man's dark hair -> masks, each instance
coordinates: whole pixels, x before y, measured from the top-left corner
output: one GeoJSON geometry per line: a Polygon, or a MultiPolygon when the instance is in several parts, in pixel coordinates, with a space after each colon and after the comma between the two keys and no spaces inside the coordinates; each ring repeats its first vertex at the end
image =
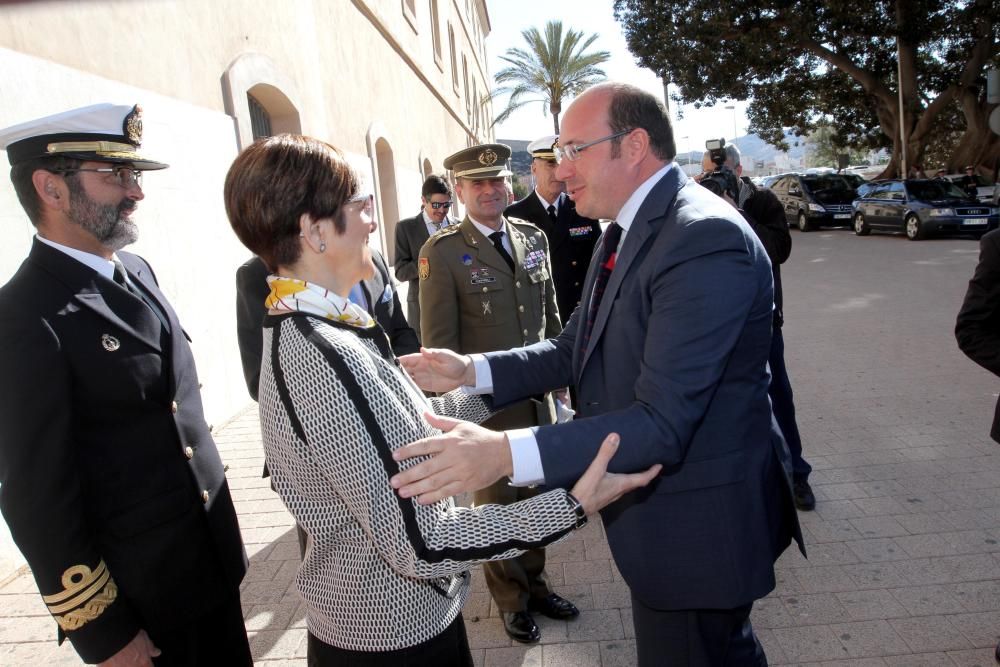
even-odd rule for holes
{"type": "Polygon", "coordinates": [[[239,154],[230,168],[224,184],[224,198],[227,215],[234,231],[243,244],[262,259],[272,273],[279,267],[294,264],[301,255],[299,219],[306,213],[315,220],[331,218],[337,235],[346,231],[346,222],[342,215],[342,206],[359,191],[358,177],[339,149],[323,141],[302,135],[281,134],[256,141],[239,154]]]}
{"type": "Polygon", "coordinates": [[[435,174],[431,174],[424,181],[421,192],[422,197],[427,201],[433,194],[439,194],[448,196],[452,196],[452,192],[450,186],[444,178],[435,174]]]}
{"type": "MultiPolygon", "coordinates": [[[[612,133],[640,128],[645,130],[649,136],[651,152],[660,160],[668,162],[675,157],[676,147],[669,117],[662,103],[651,94],[632,85],[619,83],[606,84],[612,91],[608,112],[609,125],[612,133]]],[[[620,157],[621,136],[612,141],[611,158],[620,157]]]]}
{"type": "MultiPolygon", "coordinates": [[[[35,189],[32,178],[35,171],[42,170],[57,172],[75,169],[81,167],[82,161],[78,159],[63,157],[42,157],[21,162],[13,166],[10,173],[10,177],[16,194],[24,210],[32,224],[37,228],[41,217],[41,202],[35,189]]],[[[71,172],[64,177],[68,180],[77,176],[71,172]]]]}

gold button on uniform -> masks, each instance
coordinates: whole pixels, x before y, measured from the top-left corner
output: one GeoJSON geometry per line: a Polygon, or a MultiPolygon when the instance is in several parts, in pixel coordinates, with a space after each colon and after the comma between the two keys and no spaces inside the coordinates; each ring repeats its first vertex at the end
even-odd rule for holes
{"type": "Polygon", "coordinates": [[[203,502],[203,503],[207,503],[209,500],[210,495],[208,490],[203,490],[201,494],[201,498],[203,502]]]}
{"type": "Polygon", "coordinates": [[[192,447],[188,446],[183,450],[187,459],[192,459],[194,455],[194,450],[192,447]]]}
{"type": "Polygon", "coordinates": [[[523,329],[523,332],[522,332],[524,336],[528,336],[528,332],[529,333],[527,329],[523,329]]]}
{"type": "Polygon", "coordinates": [[[523,313],[524,311],[525,310],[523,305],[519,305],[518,308],[519,312],[523,313]]]}
{"type": "Polygon", "coordinates": [[[577,262],[578,261],[575,260],[571,261],[571,266],[577,266],[577,262]]]}
{"type": "Polygon", "coordinates": [[[488,292],[488,288],[487,287],[483,287],[481,291],[485,293],[488,292]]]}
{"type": "Polygon", "coordinates": [[[515,282],[515,287],[518,288],[522,287],[521,286],[520,280],[515,282]]]}
{"type": "Polygon", "coordinates": [[[174,400],[171,404],[170,408],[172,413],[175,414],[178,412],[178,403],[174,400]]]}

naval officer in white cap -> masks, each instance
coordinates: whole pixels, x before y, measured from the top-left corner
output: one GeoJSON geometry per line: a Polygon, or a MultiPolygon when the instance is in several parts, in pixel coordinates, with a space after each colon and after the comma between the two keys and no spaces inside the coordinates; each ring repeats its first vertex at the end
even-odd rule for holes
{"type": "Polygon", "coordinates": [[[138,239],[138,228],[131,216],[143,196],[142,173],[168,167],[139,153],[142,130],[139,106],[98,104],[0,129],[0,147],[6,149],[14,189],[36,232],[28,257],[0,293],[0,484],[0,510],[31,569],[39,591],[58,628],[59,641],[69,638],[83,662],[107,665],[252,665],[241,609],[238,586],[246,570],[246,557],[221,460],[205,421],[194,362],[186,335],[145,260],[121,249],[138,239]]]}

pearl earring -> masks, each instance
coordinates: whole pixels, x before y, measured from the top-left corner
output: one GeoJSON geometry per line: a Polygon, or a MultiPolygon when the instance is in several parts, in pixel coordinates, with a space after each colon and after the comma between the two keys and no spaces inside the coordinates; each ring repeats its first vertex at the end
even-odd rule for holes
{"type": "Polygon", "coordinates": [[[319,250],[321,253],[325,252],[326,248],[326,243],[321,241],[319,248],[319,250]]]}

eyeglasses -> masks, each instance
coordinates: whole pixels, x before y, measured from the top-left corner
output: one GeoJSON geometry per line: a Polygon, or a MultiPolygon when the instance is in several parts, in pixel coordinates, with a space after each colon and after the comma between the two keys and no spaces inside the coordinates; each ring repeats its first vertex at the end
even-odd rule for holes
{"type": "Polygon", "coordinates": [[[113,175],[114,183],[125,190],[133,186],[141,188],[143,172],[134,168],[120,165],[118,166],[103,168],[72,168],[52,170],[55,173],[68,174],[78,172],[93,172],[113,175]]]}
{"type": "Polygon", "coordinates": [[[442,208],[449,209],[453,205],[453,201],[448,201],[444,202],[429,202],[433,210],[438,210],[442,208]]]}
{"type": "Polygon", "coordinates": [[[572,144],[565,146],[554,146],[553,150],[557,164],[561,163],[564,159],[571,161],[577,160],[580,152],[590,147],[600,143],[618,138],[630,133],[635,129],[633,128],[581,144],[572,144]]]}

